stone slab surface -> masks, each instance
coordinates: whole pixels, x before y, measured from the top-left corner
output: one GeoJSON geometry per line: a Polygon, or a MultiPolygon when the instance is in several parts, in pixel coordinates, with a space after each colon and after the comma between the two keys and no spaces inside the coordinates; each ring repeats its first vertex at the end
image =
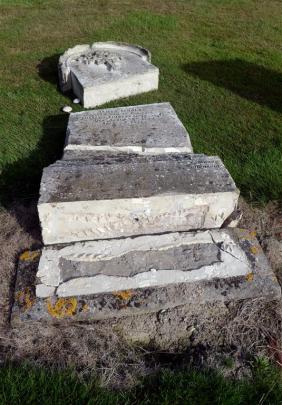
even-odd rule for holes
{"type": "MultiPolygon", "coordinates": [[[[222,302],[226,303],[234,301],[260,297],[270,301],[281,298],[281,289],[253,232],[237,229],[227,229],[212,232],[218,235],[217,242],[217,248],[222,248],[221,240],[223,234],[232,241],[232,249],[235,244],[244,257],[243,266],[247,266],[240,274],[234,275],[228,268],[229,276],[218,278],[215,273],[215,278],[207,280],[196,280],[192,282],[181,282],[160,287],[155,286],[124,290],[119,290],[105,293],[88,295],[65,297],[56,296],[44,298],[36,297],[35,290],[37,282],[36,275],[38,264],[38,259],[27,261],[20,260],[18,268],[15,295],[15,300],[12,313],[12,322],[31,320],[36,321],[88,321],[115,317],[130,316],[158,311],[180,305],[190,304],[196,308],[201,304],[207,303],[222,302]]],[[[187,274],[198,270],[192,269],[187,269],[187,274]]],[[[240,261],[233,257],[233,266],[237,260],[240,266],[240,261]]],[[[226,251],[231,259],[233,253],[226,251]]],[[[56,260],[52,258],[53,264],[57,265],[56,260]]],[[[218,267],[222,264],[218,262],[218,267]]],[[[193,268],[193,259],[191,263],[193,268]]]]}
{"type": "Polygon", "coordinates": [[[98,42],[91,45],[78,45],[66,51],[59,59],[59,76],[60,86],[63,91],[73,90],[82,103],[85,108],[94,107],[116,99],[154,90],[158,88],[159,69],[150,63],[151,57],[149,51],[141,47],[122,43],[110,42],[98,42]]]}
{"type": "Polygon", "coordinates": [[[139,236],[134,238],[104,240],[81,243],[77,242],[63,247],[60,245],[44,248],[42,254],[37,275],[39,282],[36,294],[42,297],[53,295],[64,296],[87,295],[97,293],[164,285],[182,282],[191,282],[203,279],[219,278],[246,275],[252,270],[247,257],[234,239],[225,230],[208,231],[193,233],[189,232],[139,236]],[[53,291],[49,288],[53,286],[53,291]]]}
{"type": "Polygon", "coordinates": [[[236,208],[239,193],[230,175],[218,157],[208,157],[204,155],[180,154],[157,156],[127,155],[86,157],[80,152],[76,159],[61,160],[43,170],[38,208],[44,244],[66,243],[76,241],[103,239],[135,235],[220,227],[236,208]]]}
{"type": "Polygon", "coordinates": [[[67,130],[67,137],[65,150],[86,150],[96,152],[128,152],[150,154],[155,154],[185,152],[189,153],[193,152],[188,133],[176,114],[170,103],[157,103],[153,104],[88,111],[70,114],[67,130]]]}

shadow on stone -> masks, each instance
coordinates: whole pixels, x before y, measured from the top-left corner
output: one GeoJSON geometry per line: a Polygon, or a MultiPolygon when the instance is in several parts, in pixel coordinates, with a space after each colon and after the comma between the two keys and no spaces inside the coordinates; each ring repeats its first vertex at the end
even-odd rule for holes
{"type": "Polygon", "coordinates": [[[278,112],[282,112],[282,95],[281,91],[282,85],[282,74],[275,71],[256,64],[239,59],[232,60],[224,60],[195,62],[183,65],[183,70],[188,73],[199,78],[210,82],[218,86],[223,87],[249,100],[268,107],[278,112]]]}

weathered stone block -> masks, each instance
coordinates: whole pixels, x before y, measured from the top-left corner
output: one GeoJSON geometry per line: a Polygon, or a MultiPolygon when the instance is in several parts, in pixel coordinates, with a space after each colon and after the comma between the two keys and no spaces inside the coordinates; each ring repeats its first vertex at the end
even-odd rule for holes
{"type": "Polygon", "coordinates": [[[248,274],[251,270],[247,257],[228,232],[215,230],[196,233],[171,233],[160,235],[149,235],[132,238],[106,240],[77,243],[62,247],[51,247],[43,249],[37,276],[41,281],[37,289],[37,296],[45,297],[55,294],[59,296],[68,296],[85,295],[140,288],[195,281],[203,279],[234,277],[248,274]],[[50,286],[55,288],[50,294],[50,286]]]}
{"type": "Polygon", "coordinates": [[[258,297],[267,301],[278,300],[281,296],[281,289],[253,232],[237,229],[222,229],[195,233],[177,233],[166,235],[143,236],[132,239],[78,243],[67,246],[54,246],[43,250],[36,282],[37,260],[19,260],[14,307],[13,306],[12,322],[31,320],[59,320],[88,321],[107,318],[149,313],[189,303],[192,312],[201,304],[236,301],[258,297]],[[136,280],[144,275],[142,280],[148,280],[136,288],[123,290],[125,279],[136,280]],[[104,291],[108,292],[87,295],[91,291],[104,291]],[[72,296],[66,296],[73,292],[73,287],[76,280],[78,283],[72,296]],[[100,282],[102,278],[108,278],[110,284],[100,282]],[[53,288],[53,297],[45,288],[53,288]],[[79,282],[79,278],[83,279],[84,287],[79,282]],[[37,292],[41,297],[35,295],[36,284],[37,292]],[[164,277],[167,273],[172,277],[164,277]]]}
{"type": "Polygon", "coordinates": [[[44,244],[64,243],[76,241],[112,238],[135,235],[220,227],[236,207],[239,193],[230,175],[219,158],[190,154],[177,154],[157,156],[124,155],[110,156],[94,156],[71,150],[71,156],[44,169],[41,186],[38,208],[42,229],[44,244]]]}
{"type": "Polygon", "coordinates": [[[158,88],[159,69],[150,63],[150,54],[148,50],[140,47],[122,43],[110,42],[98,42],[91,45],[78,45],[66,51],[59,59],[59,74],[60,84],[62,91],[67,91],[72,89],[75,94],[81,101],[85,108],[94,107],[116,99],[154,90],[158,88]]]}
{"type": "Polygon", "coordinates": [[[170,103],[157,103],[144,105],[97,110],[70,114],[67,130],[67,137],[65,150],[79,150],[97,152],[128,152],[142,154],[158,154],[184,152],[188,153],[193,152],[188,133],[176,114],[170,103]]]}

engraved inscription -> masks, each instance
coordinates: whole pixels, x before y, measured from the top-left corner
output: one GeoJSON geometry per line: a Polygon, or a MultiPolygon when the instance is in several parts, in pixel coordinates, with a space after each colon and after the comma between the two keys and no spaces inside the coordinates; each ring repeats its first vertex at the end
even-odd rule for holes
{"type": "MultiPolygon", "coordinates": [[[[207,206],[203,206],[195,208],[185,208],[177,210],[172,209],[167,212],[146,214],[145,212],[139,213],[135,215],[133,212],[126,214],[119,212],[114,214],[108,213],[101,213],[98,215],[81,213],[78,221],[78,216],[71,213],[66,213],[59,219],[64,223],[68,223],[72,226],[68,226],[62,234],[63,239],[79,240],[97,238],[103,238],[126,235],[130,229],[131,234],[143,234],[145,229],[149,233],[161,231],[164,227],[171,230],[199,229],[204,227],[207,213],[207,206]]],[[[48,227],[53,227],[50,223],[48,227]]]]}
{"type": "Polygon", "coordinates": [[[132,109],[125,111],[121,111],[118,113],[107,111],[103,111],[102,113],[96,112],[90,113],[83,115],[81,114],[78,119],[80,121],[91,121],[98,122],[102,124],[107,124],[111,123],[113,124],[117,122],[131,123],[140,122],[146,122],[147,120],[151,120],[159,118],[164,118],[165,114],[159,111],[153,112],[152,111],[147,113],[138,109],[132,109]]]}
{"type": "Polygon", "coordinates": [[[72,60],[72,61],[86,65],[90,65],[103,66],[109,71],[116,70],[120,64],[122,57],[119,55],[112,53],[108,51],[93,51],[95,52],[90,52],[80,55],[72,60]]]}

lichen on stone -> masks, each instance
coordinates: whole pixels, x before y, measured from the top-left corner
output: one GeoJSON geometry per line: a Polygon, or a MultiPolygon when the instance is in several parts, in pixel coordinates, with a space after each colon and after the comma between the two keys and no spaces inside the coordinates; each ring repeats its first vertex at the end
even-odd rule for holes
{"type": "Polygon", "coordinates": [[[114,296],[122,300],[129,300],[134,294],[132,290],[126,290],[122,291],[118,291],[113,293],[114,296]]]}
{"type": "Polygon", "coordinates": [[[254,276],[253,272],[251,272],[247,274],[245,278],[246,278],[246,280],[250,282],[253,281],[254,277],[254,276]]]}
{"type": "Polygon", "coordinates": [[[51,316],[56,318],[59,319],[66,317],[70,317],[76,314],[77,308],[77,299],[73,297],[69,298],[60,298],[53,304],[52,300],[49,297],[47,300],[47,308],[48,312],[51,316]]]}
{"type": "Polygon", "coordinates": [[[21,310],[26,311],[30,309],[33,305],[35,301],[35,298],[31,288],[29,287],[24,288],[26,289],[17,292],[15,296],[15,299],[21,310]]]}
{"type": "Polygon", "coordinates": [[[39,250],[33,251],[26,250],[20,255],[19,260],[24,261],[32,261],[38,258],[40,254],[39,250]]]}
{"type": "Polygon", "coordinates": [[[253,255],[257,255],[259,252],[259,251],[258,247],[254,246],[252,246],[250,247],[250,251],[253,255]]]}

